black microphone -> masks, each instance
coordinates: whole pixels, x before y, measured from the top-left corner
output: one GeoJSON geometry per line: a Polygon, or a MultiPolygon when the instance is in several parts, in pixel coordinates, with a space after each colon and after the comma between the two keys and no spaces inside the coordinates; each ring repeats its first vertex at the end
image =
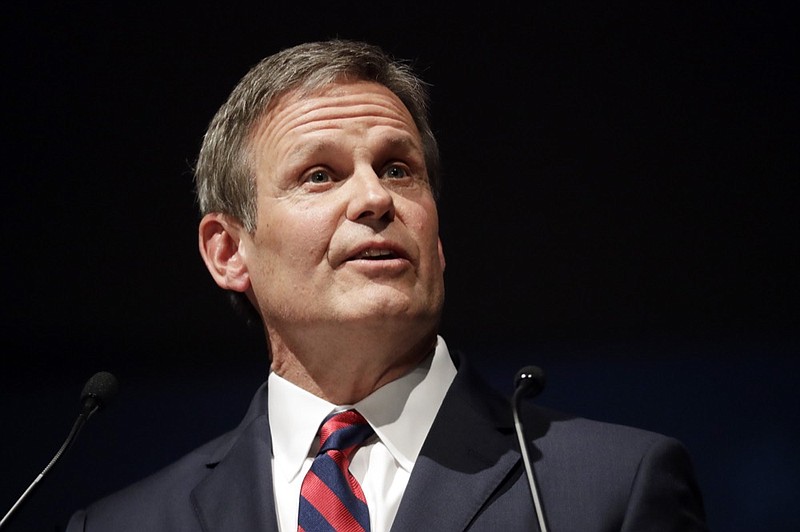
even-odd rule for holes
{"type": "Polygon", "coordinates": [[[512,405],[515,427],[532,497],[533,502],[541,532],[547,532],[542,505],[535,480],[523,427],[518,414],[520,401],[524,397],[530,395],[534,397],[540,394],[544,388],[546,380],[543,370],[536,366],[526,366],[518,371],[514,380],[514,392],[512,400],[512,405]]]}
{"type": "Polygon", "coordinates": [[[85,385],[81,394],[81,411],[65,441],[49,463],[30,485],[6,514],[0,522],[0,529],[6,524],[14,513],[28,497],[59,460],[73,444],[85,423],[94,413],[106,406],[116,396],[118,389],[118,380],[109,372],[98,372],[89,379],[85,385]]]}

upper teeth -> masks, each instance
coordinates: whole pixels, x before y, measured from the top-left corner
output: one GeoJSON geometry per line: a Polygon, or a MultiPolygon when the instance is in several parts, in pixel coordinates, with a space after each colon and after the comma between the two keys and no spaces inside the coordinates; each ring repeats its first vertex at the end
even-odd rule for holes
{"type": "Polygon", "coordinates": [[[358,258],[371,258],[375,257],[388,256],[393,254],[390,250],[382,249],[368,249],[361,252],[358,256],[358,258]]]}

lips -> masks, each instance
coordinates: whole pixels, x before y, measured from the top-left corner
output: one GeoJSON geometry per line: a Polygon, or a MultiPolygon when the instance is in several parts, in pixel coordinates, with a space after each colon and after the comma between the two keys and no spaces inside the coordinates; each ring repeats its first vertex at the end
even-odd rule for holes
{"type": "Polygon", "coordinates": [[[358,247],[347,257],[346,262],[359,260],[376,261],[381,261],[397,259],[402,259],[409,260],[409,255],[399,246],[393,243],[387,242],[381,242],[377,243],[373,242],[371,243],[366,243],[358,247]]]}
{"type": "Polygon", "coordinates": [[[365,250],[361,252],[350,260],[384,260],[398,257],[393,251],[386,249],[377,249],[371,248],[365,250]]]}

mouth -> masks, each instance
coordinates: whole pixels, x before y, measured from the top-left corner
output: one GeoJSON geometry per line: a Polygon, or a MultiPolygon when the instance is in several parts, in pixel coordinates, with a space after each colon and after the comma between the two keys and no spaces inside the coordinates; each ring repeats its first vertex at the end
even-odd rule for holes
{"type": "Polygon", "coordinates": [[[353,251],[352,255],[347,258],[345,262],[360,261],[378,262],[385,261],[395,261],[399,259],[407,261],[410,260],[408,254],[399,246],[386,242],[377,243],[373,242],[362,246],[353,251]]]}
{"type": "Polygon", "coordinates": [[[368,260],[373,261],[388,260],[398,258],[400,255],[389,249],[380,249],[371,248],[361,251],[348,260],[368,260]]]}

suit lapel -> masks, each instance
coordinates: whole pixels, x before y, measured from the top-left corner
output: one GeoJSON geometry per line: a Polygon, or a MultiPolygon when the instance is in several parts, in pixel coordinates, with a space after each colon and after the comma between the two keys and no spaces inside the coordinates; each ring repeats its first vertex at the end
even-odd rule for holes
{"type": "Polygon", "coordinates": [[[192,492],[192,499],[203,530],[210,532],[234,531],[241,532],[269,532],[278,530],[272,486],[271,455],[271,439],[266,404],[266,388],[262,387],[257,393],[243,422],[234,432],[231,438],[224,441],[211,458],[207,466],[214,469],[192,492]]]}
{"type": "Polygon", "coordinates": [[[461,360],[458,374],[447,394],[415,465],[392,528],[396,532],[411,530],[465,530],[492,495],[503,482],[521,458],[516,446],[512,419],[506,402],[472,377],[465,361],[461,360]]]}
{"type": "MultiPolygon", "coordinates": [[[[509,476],[512,470],[520,461],[509,406],[499,395],[474,378],[465,360],[458,360],[459,372],[444,400],[414,467],[392,528],[394,532],[422,530],[465,530],[481,509],[509,476]]],[[[266,401],[266,387],[262,387],[257,393],[242,423],[220,446],[210,458],[207,465],[212,471],[191,493],[198,519],[206,532],[236,531],[241,532],[278,532],[272,487],[271,442],[266,401]]]]}

